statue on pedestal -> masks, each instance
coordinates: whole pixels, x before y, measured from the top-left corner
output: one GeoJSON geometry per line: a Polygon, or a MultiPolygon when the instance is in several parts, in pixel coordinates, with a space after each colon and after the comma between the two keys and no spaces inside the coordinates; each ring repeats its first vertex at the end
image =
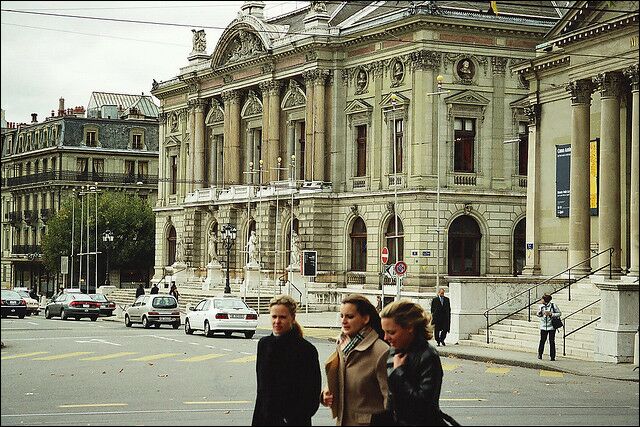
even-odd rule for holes
{"type": "Polygon", "coordinates": [[[293,231],[291,242],[291,246],[290,265],[300,265],[300,259],[302,251],[300,239],[298,233],[295,231],[293,231]]]}
{"type": "Polygon", "coordinates": [[[251,231],[249,239],[247,243],[248,261],[249,264],[258,264],[258,251],[257,246],[258,240],[255,231],[251,231]]]}
{"type": "Polygon", "coordinates": [[[208,254],[210,263],[214,264],[218,262],[217,250],[218,246],[218,239],[217,235],[212,227],[209,232],[208,241],[208,254]]]}
{"type": "Polygon", "coordinates": [[[184,263],[184,245],[181,237],[177,239],[176,248],[176,252],[175,259],[176,263],[184,263]]]}

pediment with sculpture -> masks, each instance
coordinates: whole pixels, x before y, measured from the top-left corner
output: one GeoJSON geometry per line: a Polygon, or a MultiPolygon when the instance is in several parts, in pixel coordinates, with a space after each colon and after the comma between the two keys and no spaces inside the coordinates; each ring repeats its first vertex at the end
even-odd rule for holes
{"type": "Polygon", "coordinates": [[[229,65],[247,60],[256,57],[260,56],[266,53],[265,47],[262,41],[258,35],[246,29],[240,29],[231,36],[220,58],[219,66],[229,65]]]}

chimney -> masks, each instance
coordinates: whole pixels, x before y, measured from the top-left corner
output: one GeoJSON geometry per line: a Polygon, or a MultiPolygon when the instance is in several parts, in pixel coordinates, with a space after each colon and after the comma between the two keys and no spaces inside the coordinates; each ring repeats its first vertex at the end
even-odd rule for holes
{"type": "Polygon", "coordinates": [[[37,113],[31,113],[31,123],[35,123],[39,122],[37,120],[37,113]]]}
{"type": "Polygon", "coordinates": [[[59,100],[59,103],[58,116],[63,116],[65,112],[64,103],[64,98],[61,97],[59,100]]]}
{"type": "Polygon", "coordinates": [[[54,117],[55,115],[55,114],[54,110],[51,110],[51,117],[54,117]]]}

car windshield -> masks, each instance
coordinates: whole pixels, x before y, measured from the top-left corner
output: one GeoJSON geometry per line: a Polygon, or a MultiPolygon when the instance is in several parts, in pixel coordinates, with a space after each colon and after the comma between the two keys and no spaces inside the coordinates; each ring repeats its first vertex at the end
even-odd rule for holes
{"type": "Polygon", "coordinates": [[[17,291],[18,294],[23,297],[27,298],[31,298],[28,292],[26,291],[17,291]]]}
{"type": "Polygon", "coordinates": [[[1,295],[2,299],[22,299],[20,295],[17,292],[9,290],[2,290],[1,295]]]}
{"type": "Polygon", "coordinates": [[[90,296],[92,299],[96,301],[106,302],[109,300],[102,294],[90,294],[90,296]]]}
{"type": "Polygon", "coordinates": [[[214,304],[216,309],[243,309],[247,308],[245,304],[242,300],[238,299],[223,299],[221,300],[215,300],[214,304]]]}
{"type": "Polygon", "coordinates": [[[157,308],[177,308],[177,301],[172,297],[168,296],[164,296],[162,297],[155,297],[152,302],[152,307],[157,308]]]}
{"type": "Polygon", "coordinates": [[[72,298],[75,300],[80,301],[93,301],[91,297],[89,295],[85,294],[72,294],[72,298]]]}

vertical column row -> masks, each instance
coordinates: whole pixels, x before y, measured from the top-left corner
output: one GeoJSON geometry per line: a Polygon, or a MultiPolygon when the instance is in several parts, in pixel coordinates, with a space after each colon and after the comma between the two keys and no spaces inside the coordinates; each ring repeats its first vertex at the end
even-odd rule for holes
{"type": "Polygon", "coordinates": [[[629,275],[637,278],[639,274],[640,253],[639,244],[639,219],[638,212],[640,211],[639,196],[639,187],[640,167],[639,163],[640,153],[640,144],[639,140],[640,124],[640,115],[639,110],[640,106],[639,85],[639,66],[637,64],[625,70],[625,74],[628,78],[631,84],[632,96],[632,112],[631,135],[631,168],[630,175],[631,179],[630,224],[630,242],[631,240],[629,275]]]}

